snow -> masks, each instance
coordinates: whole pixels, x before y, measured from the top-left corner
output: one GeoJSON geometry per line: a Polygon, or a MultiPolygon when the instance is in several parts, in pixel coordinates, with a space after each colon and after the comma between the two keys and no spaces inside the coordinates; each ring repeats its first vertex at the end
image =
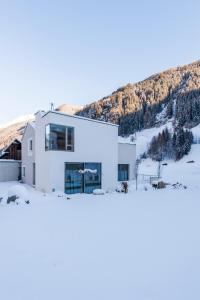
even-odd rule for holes
{"type": "MultiPolygon", "coordinates": [[[[38,191],[28,186],[14,182],[0,183],[0,197],[4,197],[0,204],[0,226],[1,230],[0,247],[0,268],[1,298],[5,300],[53,300],[57,299],[62,300],[111,300],[131,299],[144,300],[200,300],[199,278],[200,274],[200,237],[199,233],[200,223],[199,213],[200,209],[199,195],[200,191],[200,144],[194,144],[190,153],[178,162],[168,160],[162,162],[161,171],[162,180],[168,184],[166,189],[158,190],[153,189],[149,183],[149,177],[140,174],[152,175],[156,178],[159,163],[144,158],[139,166],[138,191],[135,182],[129,182],[129,190],[127,194],[116,192],[92,195],[80,194],[67,196],[61,190],[46,194],[38,191]],[[18,205],[14,203],[6,204],[7,198],[11,191],[20,191],[18,205]],[[25,197],[31,204],[22,201],[25,197]],[[24,197],[24,191],[28,194],[24,197]]],[[[142,131],[137,134],[137,152],[138,156],[145,152],[152,137],[162,131],[167,126],[170,130],[173,126],[169,121],[167,125],[142,131]]],[[[198,126],[192,129],[195,136],[199,136],[200,130],[198,126]]],[[[130,142],[130,138],[122,139],[122,142],[130,142]]],[[[118,185],[118,191],[122,190],[118,185]]]]}
{"type": "Polygon", "coordinates": [[[3,129],[9,126],[14,125],[18,123],[28,122],[29,121],[33,119],[34,119],[34,115],[28,114],[30,115],[25,115],[17,118],[11,121],[4,124],[0,124],[0,129],[3,129]]]}
{"type": "MultiPolygon", "coordinates": [[[[189,154],[185,156],[179,161],[175,162],[172,160],[166,160],[162,162],[161,171],[162,179],[166,182],[173,184],[174,183],[179,182],[193,189],[198,189],[200,185],[200,145],[198,144],[193,145],[189,154]],[[195,161],[192,163],[187,163],[191,161],[195,161]],[[162,165],[166,163],[168,165],[162,165]]],[[[139,166],[139,174],[157,175],[158,167],[158,162],[153,161],[150,159],[144,159],[139,166]]]]}
{"type": "Polygon", "coordinates": [[[191,130],[193,134],[194,140],[195,143],[200,144],[200,124],[196,126],[191,129],[191,130]]]}
{"type": "MultiPolygon", "coordinates": [[[[0,183],[0,197],[6,198],[9,190],[14,186],[25,187],[28,193],[29,205],[20,202],[20,205],[0,203],[0,226],[1,230],[0,249],[0,266],[1,299],[8,300],[53,300],[57,299],[84,300],[108,300],[112,299],[163,300],[200,300],[200,288],[199,284],[200,268],[200,237],[199,233],[200,223],[199,213],[200,209],[199,195],[200,189],[200,160],[199,155],[200,145],[194,145],[190,154],[178,163],[169,162],[163,171],[164,177],[172,183],[179,181],[187,183],[187,190],[169,188],[161,190],[155,190],[148,185],[140,183],[139,190],[135,192],[135,185],[131,186],[128,194],[114,192],[103,195],[87,195],[83,194],[71,195],[69,200],[59,191],[49,194],[45,194],[25,185],[20,185],[15,182],[5,183],[0,183]],[[196,162],[188,165],[187,161],[192,159],[196,162]]],[[[155,164],[146,159],[141,165],[146,173],[155,164]]]]}
{"type": "Polygon", "coordinates": [[[167,105],[164,105],[163,103],[161,112],[156,115],[156,121],[159,122],[165,122],[167,114],[167,105]]]}
{"type": "Polygon", "coordinates": [[[28,192],[25,186],[21,185],[14,185],[10,187],[8,191],[8,197],[16,196],[25,200],[28,200],[28,192]]]}
{"type": "Polygon", "coordinates": [[[97,172],[97,170],[95,169],[89,169],[85,168],[87,169],[81,170],[80,168],[79,173],[83,174],[88,173],[96,174],[97,172]]]}
{"type": "Polygon", "coordinates": [[[102,189],[95,189],[93,192],[94,195],[104,195],[105,193],[106,192],[102,189]]]}
{"type": "MultiPolygon", "coordinates": [[[[170,119],[167,123],[161,126],[143,130],[139,132],[137,132],[136,136],[136,140],[133,142],[137,144],[136,145],[137,157],[139,157],[144,153],[146,152],[151,141],[154,135],[155,136],[156,136],[166,128],[167,128],[170,130],[172,130],[172,122],[170,119]]],[[[119,142],[122,143],[130,143],[130,138],[131,136],[124,138],[123,137],[119,137],[119,142]]]]}

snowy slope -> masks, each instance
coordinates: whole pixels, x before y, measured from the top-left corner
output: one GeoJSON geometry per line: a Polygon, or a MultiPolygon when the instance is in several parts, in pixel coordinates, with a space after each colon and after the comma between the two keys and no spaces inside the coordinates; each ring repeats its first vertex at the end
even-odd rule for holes
{"type": "MultiPolygon", "coordinates": [[[[42,300],[46,299],[51,300],[59,299],[86,300],[134,299],[141,300],[200,300],[199,278],[200,274],[200,238],[199,234],[200,220],[199,216],[200,206],[199,198],[200,188],[200,144],[194,144],[190,153],[178,162],[164,161],[168,164],[162,167],[162,179],[171,184],[178,182],[188,188],[175,190],[172,185],[162,190],[155,190],[139,175],[139,182],[138,191],[135,190],[135,181],[130,188],[128,194],[112,193],[99,196],[89,195],[72,195],[68,201],[65,197],[57,197],[63,193],[44,194],[24,185],[28,191],[29,206],[19,199],[19,205],[5,203],[7,198],[9,188],[17,183],[0,183],[0,197],[4,198],[0,205],[0,224],[1,232],[0,247],[1,251],[0,264],[1,297],[5,300],[42,300]]],[[[146,130],[137,134],[138,152],[143,154],[152,137],[165,128],[160,127],[146,130]]],[[[139,167],[139,173],[156,175],[158,164],[149,159],[145,159],[139,167]]],[[[192,129],[199,137],[199,127],[192,129]]],[[[172,125],[168,123],[168,129],[172,125]]],[[[122,139],[126,141],[131,139],[122,139]]]]}
{"type": "MultiPolygon", "coordinates": [[[[167,128],[170,130],[172,130],[172,121],[168,121],[167,123],[163,125],[158,127],[154,127],[149,129],[145,129],[141,131],[136,133],[136,138],[134,142],[135,142],[137,147],[136,148],[137,153],[137,157],[140,157],[143,153],[147,151],[149,145],[153,137],[156,136],[166,128],[167,128]]],[[[119,137],[119,142],[130,142],[131,136],[127,137],[128,138],[119,137]]]]}
{"type": "MultiPolygon", "coordinates": [[[[166,182],[173,184],[174,183],[179,182],[191,188],[197,189],[200,185],[200,144],[192,145],[190,153],[182,158],[181,160],[176,162],[172,160],[166,160],[162,162],[168,164],[164,166],[163,165],[161,171],[162,179],[166,182]]],[[[144,159],[139,167],[139,174],[145,174],[156,175],[158,168],[158,162],[153,161],[150,159],[144,159]]]]}
{"type": "MultiPolygon", "coordinates": [[[[199,216],[200,204],[198,197],[200,190],[155,190],[132,192],[126,195],[117,193],[107,194],[103,196],[83,195],[73,195],[70,201],[50,195],[44,195],[29,188],[29,198],[32,204],[8,205],[0,204],[0,224],[1,232],[0,247],[1,251],[0,262],[1,299],[8,300],[53,300],[57,299],[62,300],[68,299],[73,300],[109,300],[113,299],[140,300],[190,300],[200,300],[200,288],[199,284],[200,268],[200,238],[199,234],[200,220],[199,216]]],[[[9,187],[12,183],[0,183],[0,196],[6,195],[9,187]]]]}
{"type": "Polygon", "coordinates": [[[25,123],[29,121],[34,119],[34,115],[28,114],[30,115],[27,115],[21,116],[9,122],[2,124],[0,124],[0,129],[1,129],[12,126],[13,125],[20,123],[25,123]]]}

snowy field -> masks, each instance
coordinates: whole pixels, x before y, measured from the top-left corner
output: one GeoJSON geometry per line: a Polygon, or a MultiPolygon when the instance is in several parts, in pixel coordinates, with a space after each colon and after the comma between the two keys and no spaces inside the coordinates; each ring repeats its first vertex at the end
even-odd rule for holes
{"type": "MultiPolygon", "coordinates": [[[[19,201],[19,205],[12,203],[8,205],[3,201],[0,205],[0,226],[1,230],[0,247],[0,298],[4,300],[53,300],[57,299],[82,300],[134,300],[169,300],[200,299],[200,287],[199,283],[200,271],[200,204],[199,199],[200,187],[194,186],[185,190],[174,190],[170,188],[163,190],[147,190],[133,191],[127,194],[113,193],[99,196],[89,195],[73,195],[70,200],[59,196],[45,195],[30,188],[28,192],[29,204],[19,201]]],[[[6,199],[9,187],[17,183],[0,183],[0,195],[6,199]]]]}
{"type": "MultiPolygon", "coordinates": [[[[200,189],[200,145],[193,145],[190,154],[178,162],[167,161],[161,170],[163,180],[171,184],[178,182],[188,187],[176,189],[169,185],[165,190],[155,190],[146,182],[142,182],[140,177],[139,188],[136,192],[134,182],[128,194],[124,194],[115,192],[103,195],[72,195],[68,201],[66,196],[60,197],[55,194],[43,194],[27,186],[26,200],[30,200],[30,204],[26,204],[23,199],[18,199],[19,205],[12,203],[6,204],[8,193],[16,183],[0,183],[0,195],[3,199],[0,204],[0,226],[1,230],[0,247],[0,299],[7,300],[63,300],[67,299],[72,300],[134,300],[200,300],[200,287],[199,283],[200,271],[200,203],[199,199],[200,189]]],[[[156,175],[158,164],[146,158],[139,167],[139,173],[156,175]]]]}

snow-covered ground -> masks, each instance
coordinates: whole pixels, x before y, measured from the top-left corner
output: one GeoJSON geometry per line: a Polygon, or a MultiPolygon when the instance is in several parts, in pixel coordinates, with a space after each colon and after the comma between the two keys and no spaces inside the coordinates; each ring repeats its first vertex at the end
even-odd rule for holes
{"type": "MultiPolygon", "coordinates": [[[[149,129],[145,129],[141,131],[137,132],[135,138],[137,139],[132,143],[136,143],[137,147],[137,157],[139,157],[144,153],[146,152],[151,141],[153,137],[158,135],[160,133],[166,128],[167,128],[170,130],[172,130],[172,120],[170,120],[165,124],[157,127],[153,127],[149,129]]],[[[119,137],[119,142],[124,143],[128,142],[129,143],[131,139],[131,136],[125,138],[123,137],[119,137]]],[[[200,131],[200,127],[198,131],[197,129],[198,133],[200,131]]]]}
{"type": "MultiPolygon", "coordinates": [[[[15,183],[0,183],[0,196],[5,198],[0,204],[0,226],[1,230],[0,247],[0,294],[2,300],[53,300],[57,299],[86,300],[136,299],[141,300],[200,300],[200,237],[199,233],[200,223],[199,213],[200,209],[199,195],[200,191],[200,145],[195,145],[188,157],[176,163],[169,162],[163,171],[163,177],[172,183],[179,181],[187,185],[187,189],[175,190],[171,187],[161,190],[154,190],[148,186],[148,190],[144,191],[144,184],[140,184],[140,189],[136,192],[133,187],[128,194],[114,193],[102,195],[76,195],[70,196],[70,200],[51,194],[43,194],[28,187],[28,198],[31,204],[25,204],[23,199],[18,204],[5,204],[8,192],[15,183]],[[190,158],[196,162],[190,164],[186,163],[190,158]]],[[[153,165],[151,161],[146,160],[140,166],[146,173],[149,167],[153,173],[153,165]]]]}
{"type": "MultiPolygon", "coordinates": [[[[178,162],[166,161],[161,170],[162,179],[166,182],[172,184],[178,182],[187,188],[174,189],[171,185],[162,190],[155,190],[139,175],[138,191],[135,190],[135,183],[130,187],[128,195],[116,192],[103,195],[72,195],[69,200],[60,193],[44,194],[26,186],[27,192],[23,192],[21,188],[15,189],[16,182],[0,183],[0,195],[3,199],[0,204],[0,226],[1,230],[0,247],[0,294],[2,300],[53,300],[57,299],[82,300],[134,300],[200,300],[200,237],[199,233],[200,223],[200,204],[199,200],[200,186],[200,144],[192,145],[191,153],[178,162]],[[18,199],[19,206],[13,203],[6,204],[7,197],[11,195],[12,189],[24,195],[25,199],[18,199]],[[26,204],[24,200],[29,200],[31,204],[26,204]]],[[[165,126],[144,130],[137,134],[137,145],[138,155],[144,153],[152,137],[164,129],[165,126]]],[[[158,163],[146,158],[139,166],[139,174],[157,175],[158,163]]],[[[200,128],[195,127],[193,132],[198,141],[200,128]]],[[[167,123],[169,129],[172,123],[167,123]]],[[[126,142],[131,139],[122,139],[126,142]]]]}
{"type": "MultiPolygon", "coordinates": [[[[182,158],[180,161],[175,162],[172,160],[166,160],[162,162],[161,171],[161,175],[163,180],[168,183],[172,184],[177,182],[181,183],[191,189],[200,189],[200,144],[192,145],[190,153],[182,158]]],[[[139,167],[139,174],[143,174],[156,175],[158,170],[158,162],[153,161],[150,159],[144,159],[139,167]]]]}

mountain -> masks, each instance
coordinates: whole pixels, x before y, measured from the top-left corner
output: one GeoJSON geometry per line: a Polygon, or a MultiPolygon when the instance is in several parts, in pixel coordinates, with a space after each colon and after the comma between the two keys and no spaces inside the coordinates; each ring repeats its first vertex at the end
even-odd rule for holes
{"type": "Polygon", "coordinates": [[[68,114],[72,115],[83,109],[83,106],[79,105],[64,104],[60,105],[57,109],[56,107],[56,111],[57,111],[68,114]]]}
{"type": "Polygon", "coordinates": [[[175,122],[182,126],[192,127],[200,123],[200,60],[195,62],[181,67],[173,68],[163,72],[154,75],[140,82],[124,86],[115,91],[110,95],[90,104],[85,106],[84,109],[80,110],[77,114],[81,116],[107,121],[119,124],[119,131],[120,135],[127,135],[139,130],[153,127],[164,123],[173,118],[175,122]]]}
{"type": "MultiPolygon", "coordinates": [[[[0,125],[0,150],[1,150],[8,146],[13,140],[17,138],[17,139],[21,140],[24,130],[26,126],[27,122],[34,120],[34,115],[25,115],[27,116],[22,116],[8,123],[0,125]]],[[[68,114],[73,114],[84,107],[77,105],[63,104],[56,109],[56,111],[62,112],[68,114]]]]}
{"type": "MultiPolygon", "coordinates": [[[[173,120],[173,123],[190,128],[200,124],[200,59],[199,61],[180,67],[172,68],[166,71],[154,75],[142,81],[124,86],[115,91],[110,95],[88,105],[84,107],[76,105],[64,104],[58,107],[56,110],[64,113],[73,114],[100,120],[107,121],[119,124],[119,134],[125,136],[141,130],[163,125],[169,120],[173,120]]],[[[22,119],[10,124],[0,126],[0,149],[6,146],[15,138],[21,138],[25,126],[27,121],[22,119]]]]}
{"type": "Polygon", "coordinates": [[[21,140],[24,130],[25,127],[28,121],[30,121],[34,119],[34,116],[32,115],[26,115],[28,116],[23,116],[12,121],[8,123],[0,125],[0,150],[1,150],[7,146],[15,139],[21,140]]]}

